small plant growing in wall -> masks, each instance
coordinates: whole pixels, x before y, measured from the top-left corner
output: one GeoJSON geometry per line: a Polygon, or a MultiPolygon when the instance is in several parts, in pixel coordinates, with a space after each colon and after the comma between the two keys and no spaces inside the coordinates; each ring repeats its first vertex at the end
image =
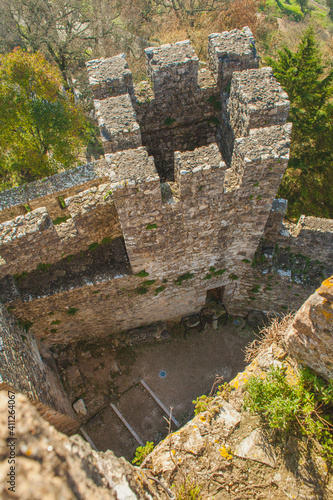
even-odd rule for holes
{"type": "Polygon", "coordinates": [[[239,278],[238,276],[232,273],[232,274],[229,275],[229,278],[234,281],[238,280],[239,278]]]}
{"type": "Polygon", "coordinates": [[[154,443],[152,442],[148,442],[147,440],[146,445],[138,447],[135,452],[135,455],[132,461],[132,464],[139,466],[143,463],[144,459],[152,452],[154,448],[154,443]]]}
{"type": "Polygon", "coordinates": [[[156,229],[158,227],[156,223],[152,224],[149,224],[146,226],[146,230],[156,229]]]}
{"type": "Polygon", "coordinates": [[[99,245],[98,242],[95,242],[88,246],[89,251],[93,251],[97,249],[99,245]]]}
{"type": "Polygon", "coordinates": [[[47,271],[51,265],[51,264],[40,263],[37,267],[37,270],[39,270],[43,272],[47,272],[47,271]]]}
{"type": "Polygon", "coordinates": [[[27,332],[28,332],[31,327],[33,326],[33,322],[29,321],[30,320],[25,320],[21,318],[17,320],[17,322],[18,326],[23,329],[27,332]]]}
{"type": "Polygon", "coordinates": [[[135,274],[135,276],[140,277],[144,277],[149,276],[149,273],[144,270],[140,271],[140,272],[135,274]]]}
{"type": "Polygon", "coordinates": [[[59,204],[61,208],[61,209],[65,209],[66,208],[66,204],[63,197],[61,196],[58,197],[59,204]]]}
{"type": "Polygon", "coordinates": [[[221,104],[219,100],[214,96],[210,96],[207,102],[216,110],[220,110],[221,108],[221,104]]]}
{"type": "Polygon", "coordinates": [[[78,310],[78,309],[74,307],[70,307],[70,308],[66,310],[67,314],[72,316],[76,314],[78,310]]]}
{"type": "Polygon", "coordinates": [[[156,288],[155,292],[155,296],[157,295],[165,289],[165,286],[161,286],[157,288],[156,288]]]}
{"type": "Polygon", "coordinates": [[[16,274],[14,275],[14,279],[17,285],[20,285],[24,279],[28,276],[28,272],[25,271],[20,274],[16,274]]]}
{"type": "Polygon", "coordinates": [[[173,123],[177,120],[171,117],[167,117],[164,121],[164,125],[167,126],[169,126],[173,124],[173,123]]]}
{"type": "Polygon", "coordinates": [[[182,281],[187,281],[189,279],[193,278],[194,274],[191,274],[190,271],[179,276],[178,277],[174,282],[176,285],[180,285],[184,282],[182,281]]]}
{"type": "Polygon", "coordinates": [[[67,220],[71,218],[71,216],[60,216],[53,220],[53,222],[54,225],[58,225],[66,222],[67,220]]]}

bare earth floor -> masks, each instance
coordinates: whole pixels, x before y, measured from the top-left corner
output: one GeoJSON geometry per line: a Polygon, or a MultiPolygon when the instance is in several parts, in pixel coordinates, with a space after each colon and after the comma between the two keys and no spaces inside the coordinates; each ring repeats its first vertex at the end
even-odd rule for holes
{"type": "MultiPolygon", "coordinates": [[[[89,412],[89,395],[93,387],[97,387],[104,396],[103,408],[85,424],[84,428],[99,450],[104,451],[110,449],[117,455],[132,460],[135,450],[139,445],[110,406],[110,401],[115,405],[143,442],[152,441],[156,444],[167,435],[167,423],[164,418],[165,414],[140,382],[142,378],[167,408],[172,407],[174,416],[181,425],[193,417],[194,406],[191,402],[202,394],[209,394],[216,375],[224,377],[224,381],[229,381],[246,366],[244,359],[244,347],[255,338],[251,327],[234,326],[230,320],[226,326],[220,326],[217,331],[209,327],[201,331],[191,331],[185,339],[180,334],[170,340],[148,345],[144,344],[138,345],[118,351],[110,351],[106,345],[96,350],[90,349],[87,355],[85,351],[75,353],[75,370],[79,369],[87,394],[85,399],[89,412]],[[107,385],[112,385],[113,391],[106,397],[107,385]],[[164,371],[164,379],[159,375],[164,371]],[[115,396],[115,388],[120,397],[115,396]],[[118,367],[119,373],[113,373],[118,367]],[[109,374],[111,366],[113,374],[109,374]]],[[[69,383],[67,370],[67,388],[69,383]]]]}

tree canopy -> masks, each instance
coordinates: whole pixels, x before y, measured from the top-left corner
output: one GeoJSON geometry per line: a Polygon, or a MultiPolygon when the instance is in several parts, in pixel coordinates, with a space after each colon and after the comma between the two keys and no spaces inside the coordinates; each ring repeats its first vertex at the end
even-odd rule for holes
{"type": "Polygon", "coordinates": [[[3,189],[36,179],[56,172],[61,168],[68,168],[76,164],[78,154],[87,138],[86,133],[87,126],[83,111],[73,102],[72,95],[64,90],[62,75],[58,68],[47,62],[41,53],[29,53],[19,49],[8,54],[0,56],[0,188],[3,189]]]}
{"type": "Polygon", "coordinates": [[[288,198],[290,206],[288,214],[297,218],[301,213],[326,217],[333,217],[333,198],[332,194],[333,176],[333,105],[332,101],[333,87],[333,70],[326,69],[322,61],[322,56],[317,46],[313,30],[309,28],[304,34],[295,52],[286,47],[278,53],[277,60],[268,59],[268,63],[273,67],[275,75],[289,95],[291,106],[289,118],[293,125],[290,162],[278,194],[288,198]]]}

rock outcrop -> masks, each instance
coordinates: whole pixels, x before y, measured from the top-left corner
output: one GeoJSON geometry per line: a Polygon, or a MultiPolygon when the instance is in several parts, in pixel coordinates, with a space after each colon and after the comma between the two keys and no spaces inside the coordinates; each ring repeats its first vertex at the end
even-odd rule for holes
{"type": "MultiPolygon", "coordinates": [[[[146,474],[159,480],[165,485],[174,485],[170,488],[175,494],[175,498],[197,498],[203,500],[285,500],[289,498],[328,500],[333,498],[333,479],[321,454],[319,445],[308,446],[307,440],[292,434],[279,439],[272,429],[267,428],[259,416],[246,411],[244,401],[247,395],[246,384],[252,376],[264,378],[272,366],[284,369],[288,379],[292,383],[297,382],[297,364],[293,358],[286,353],[282,346],[283,335],[277,337],[277,342],[266,342],[259,351],[252,363],[229,384],[229,388],[214,398],[204,398],[201,412],[182,428],[171,434],[155,448],[142,465],[146,474]],[[196,491],[199,496],[190,496],[196,491]]],[[[163,500],[169,498],[163,489],[158,486],[160,495],[163,500]]]]}
{"type": "Polygon", "coordinates": [[[77,435],[70,438],[60,433],[47,422],[43,420],[25,396],[16,393],[14,407],[8,403],[7,391],[0,391],[0,498],[4,500],[10,499],[31,500],[70,500],[74,499],[87,500],[128,500],[157,498],[152,488],[139,469],[132,466],[123,459],[116,458],[112,452],[98,453],[92,450],[89,444],[77,435]],[[14,408],[16,417],[14,427],[10,427],[8,417],[10,411],[9,407],[14,408]]]}
{"type": "Polygon", "coordinates": [[[286,335],[286,343],[288,351],[301,363],[308,366],[321,376],[328,380],[333,378],[333,276],[323,282],[321,287],[312,295],[308,299],[299,310],[296,315],[293,322],[287,330],[286,335]]]}

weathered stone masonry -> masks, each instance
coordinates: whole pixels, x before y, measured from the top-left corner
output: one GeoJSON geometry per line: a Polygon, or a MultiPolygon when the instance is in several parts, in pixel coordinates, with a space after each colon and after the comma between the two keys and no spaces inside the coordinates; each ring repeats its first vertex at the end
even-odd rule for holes
{"type": "Polygon", "coordinates": [[[148,74],[152,81],[134,85],[124,56],[88,62],[87,68],[95,99],[96,112],[106,153],[103,160],[1,194],[0,254],[2,258],[0,292],[2,299],[15,317],[31,323],[33,332],[48,346],[110,336],[138,326],[168,319],[176,319],[203,308],[208,290],[219,288],[229,312],[243,315],[252,310],[283,312],[284,308],[298,307],[321,280],[321,274],[332,273],[332,220],[320,226],[305,221],[307,233],[282,226],[283,213],[276,212],[274,199],[288,161],[291,126],[286,123],[289,105],[286,95],[274,77],[270,68],[259,69],[252,33],[247,29],[209,36],[209,69],[199,67],[199,62],[189,41],[147,49],[148,74]],[[301,271],[297,259],[305,263],[301,271]]]}

